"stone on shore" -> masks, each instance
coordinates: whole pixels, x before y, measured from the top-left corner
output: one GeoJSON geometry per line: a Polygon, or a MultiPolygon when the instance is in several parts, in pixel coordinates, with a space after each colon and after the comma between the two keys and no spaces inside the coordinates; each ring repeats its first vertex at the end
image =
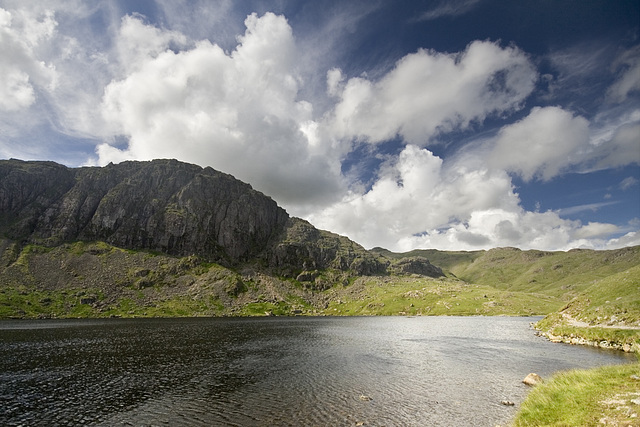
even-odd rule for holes
{"type": "Polygon", "coordinates": [[[532,386],[534,386],[543,382],[543,380],[538,374],[534,373],[529,373],[522,382],[527,385],[532,386]]]}

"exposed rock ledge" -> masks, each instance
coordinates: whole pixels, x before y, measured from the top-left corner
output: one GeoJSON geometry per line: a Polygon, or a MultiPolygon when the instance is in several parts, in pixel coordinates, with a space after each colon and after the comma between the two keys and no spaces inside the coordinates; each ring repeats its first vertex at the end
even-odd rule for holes
{"type": "Polygon", "coordinates": [[[565,343],[575,345],[586,345],[599,348],[608,349],[621,350],[628,353],[636,352],[640,352],[640,345],[637,344],[621,343],[613,341],[601,340],[600,341],[587,339],[573,335],[555,335],[549,332],[538,331],[538,335],[546,337],[550,341],[556,343],[565,343]]]}

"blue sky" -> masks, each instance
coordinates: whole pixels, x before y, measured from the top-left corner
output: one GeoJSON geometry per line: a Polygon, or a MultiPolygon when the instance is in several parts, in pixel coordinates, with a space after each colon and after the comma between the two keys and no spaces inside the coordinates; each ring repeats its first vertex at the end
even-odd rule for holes
{"type": "Polygon", "coordinates": [[[582,248],[607,249],[640,244],[640,1],[554,1],[516,2],[508,0],[396,1],[293,1],[24,1],[0,0],[0,158],[51,160],[71,166],[100,165],[132,159],[175,158],[230,173],[273,198],[291,214],[307,219],[318,227],[349,236],[366,247],[380,246],[399,251],[423,248],[470,250],[504,246],[550,250],[582,248]]]}

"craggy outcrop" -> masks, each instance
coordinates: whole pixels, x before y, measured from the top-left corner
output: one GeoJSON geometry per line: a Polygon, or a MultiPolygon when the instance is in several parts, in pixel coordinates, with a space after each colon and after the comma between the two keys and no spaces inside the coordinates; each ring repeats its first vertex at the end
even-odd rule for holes
{"type": "Polygon", "coordinates": [[[416,256],[418,257],[411,257],[403,258],[390,266],[389,270],[394,273],[399,274],[414,274],[436,278],[445,276],[442,269],[431,264],[427,258],[416,256]]]}
{"type": "Polygon", "coordinates": [[[10,160],[0,162],[0,233],[14,241],[52,246],[74,241],[103,241],[121,248],[157,251],[172,255],[186,256],[195,254],[202,258],[230,264],[259,260],[282,275],[295,278],[303,270],[336,269],[362,275],[385,273],[386,264],[345,237],[319,230],[303,220],[292,218],[270,198],[231,176],[214,170],[172,160],[157,160],[146,162],[129,161],[102,167],[69,168],[50,162],[29,162],[10,160]]]}
{"type": "Polygon", "coordinates": [[[75,184],[74,171],[63,166],[52,162],[24,162],[15,160],[0,161],[0,232],[13,239],[19,239],[30,235],[37,231],[39,219],[47,214],[47,209],[61,200],[64,196],[75,184]]]}
{"type": "Polygon", "coordinates": [[[226,259],[232,262],[246,260],[264,251],[273,237],[281,233],[288,219],[288,214],[271,199],[231,176],[206,168],[171,160],[157,160],[149,162],[127,162],[102,168],[94,167],[72,169],[48,162],[26,162],[12,160],[0,162],[0,212],[3,231],[10,239],[53,246],[69,241],[104,241],[122,248],[153,250],[176,255],[197,254],[208,259],[226,259]]]}
{"type": "Polygon", "coordinates": [[[296,218],[290,218],[285,231],[277,243],[273,246],[268,255],[268,263],[279,270],[282,275],[293,277],[301,271],[332,269],[351,272],[357,275],[377,275],[386,273],[387,262],[364,249],[363,247],[343,236],[317,229],[306,221],[296,218]]]}

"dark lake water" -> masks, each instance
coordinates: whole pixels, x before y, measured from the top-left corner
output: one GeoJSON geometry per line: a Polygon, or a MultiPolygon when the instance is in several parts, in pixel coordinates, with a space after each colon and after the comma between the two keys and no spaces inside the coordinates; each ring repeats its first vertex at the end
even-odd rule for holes
{"type": "Polygon", "coordinates": [[[546,377],[558,370],[635,361],[634,357],[622,353],[551,343],[535,335],[529,324],[538,319],[498,317],[372,317],[320,318],[283,318],[0,321],[0,426],[30,425],[241,426],[382,426],[490,426],[507,423],[518,408],[501,405],[502,399],[521,403],[528,389],[520,381],[531,371],[546,377]]]}

